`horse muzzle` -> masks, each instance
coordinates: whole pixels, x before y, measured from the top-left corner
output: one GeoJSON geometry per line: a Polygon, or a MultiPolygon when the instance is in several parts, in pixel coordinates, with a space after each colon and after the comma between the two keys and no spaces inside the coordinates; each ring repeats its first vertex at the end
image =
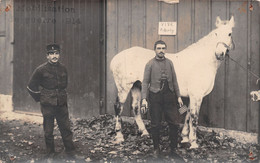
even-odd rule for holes
{"type": "Polygon", "coordinates": [[[231,42],[229,46],[223,42],[220,42],[217,44],[215,53],[216,59],[221,61],[224,60],[226,55],[229,55],[229,51],[232,50],[233,50],[235,49],[235,45],[233,39],[231,39],[231,42]]]}
{"type": "Polygon", "coordinates": [[[218,54],[215,53],[216,59],[220,61],[223,61],[225,59],[225,55],[223,51],[222,53],[218,55],[218,54]]]}

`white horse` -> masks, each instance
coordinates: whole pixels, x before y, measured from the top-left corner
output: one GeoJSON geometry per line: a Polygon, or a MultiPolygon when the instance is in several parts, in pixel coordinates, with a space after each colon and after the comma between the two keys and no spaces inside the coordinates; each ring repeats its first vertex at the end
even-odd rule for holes
{"type": "MultiPolygon", "coordinates": [[[[196,132],[198,121],[200,107],[204,96],[208,95],[213,89],[216,73],[221,63],[228,51],[234,47],[232,36],[232,29],[234,26],[234,19],[232,15],[231,20],[222,21],[218,16],[215,23],[217,28],[201,39],[197,42],[189,46],[185,49],[177,53],[173,54],[167,53],[166,56],[168,58],[173,62],[177,77],[181,96],[185,97],[189,97],[190,101],[189,108],[186,115],[184,126],[182,132],[182,143],[187,142],[191,144],[190,148],[198,148],[196,132]]],[[[132,105],[135,115],[135,119],[139,129],[142,133],[142,135],[149,135],[141,118],[140,108],[141,94],[140,92],[141,88],[141,82],[143,78],[145,66],[148,61],[155,57],[155,51],[139,47],[132,47],[121,52],[112,59],[110,66],[118,91],[118,97],[115,105],[116,119],[116,124],[115,128],[116,132],[116,144],[124,140],[121,130],[120,116],[122,112],[125,101],[130,90],[133,98],[132,105]]]]}

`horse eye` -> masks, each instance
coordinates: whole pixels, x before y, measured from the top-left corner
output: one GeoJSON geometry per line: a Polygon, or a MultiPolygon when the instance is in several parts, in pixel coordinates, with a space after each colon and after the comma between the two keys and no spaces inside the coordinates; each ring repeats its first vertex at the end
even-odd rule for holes
{"type": "Polygon", "coordinates": [[[231,33],[229,33],[228,36],[231,36],[231,33]]]}

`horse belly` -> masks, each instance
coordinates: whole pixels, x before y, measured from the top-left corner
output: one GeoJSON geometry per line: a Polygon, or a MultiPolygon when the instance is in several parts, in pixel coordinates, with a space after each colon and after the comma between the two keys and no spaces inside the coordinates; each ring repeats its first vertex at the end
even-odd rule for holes
{"type": "Polygon", "coordinates": [[[176,75],[179,88],[181,96],[186,97],[188,97],[188,86],[191,79],[190,78],[190,72],[188,68],[183,66],[184,65],[175,63],[174,66],[175,71],[176,75]]]}
{"type": "Polygon", "coordinates": [[[194,71],[191,76],[190,79],[188,86],[189,94],[195,94],[199,95],[204,96],[208,95],[212,90],[214,86],[215,78],[216,73],[210,69],[200,68],[196,68],[198,69],[194,69],[194,71]]]}
{"type": "Polygon", "coordinates": [[[185,80],[185,78],[180,77],[178,78],[177,79],[179,88],[181,96],[186,97],[188,97],[188,80],[185,80]]]}

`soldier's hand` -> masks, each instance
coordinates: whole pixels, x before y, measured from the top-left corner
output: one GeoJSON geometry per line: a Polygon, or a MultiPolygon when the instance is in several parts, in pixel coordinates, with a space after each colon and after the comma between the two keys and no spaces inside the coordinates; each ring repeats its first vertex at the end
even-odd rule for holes
{"type": "Polygon", "coordinates": [[[178,97],[178,102],[180,107],[182,107],[183,106],[183,102],[181,98],[182,97],[178,97]]]}
{"type": "Polygon", "coordinates": [[[141,105],[141,113],[144,114],[147,112],[148,108],[148,104],[146,99],[143,99],[141,105]]]}

